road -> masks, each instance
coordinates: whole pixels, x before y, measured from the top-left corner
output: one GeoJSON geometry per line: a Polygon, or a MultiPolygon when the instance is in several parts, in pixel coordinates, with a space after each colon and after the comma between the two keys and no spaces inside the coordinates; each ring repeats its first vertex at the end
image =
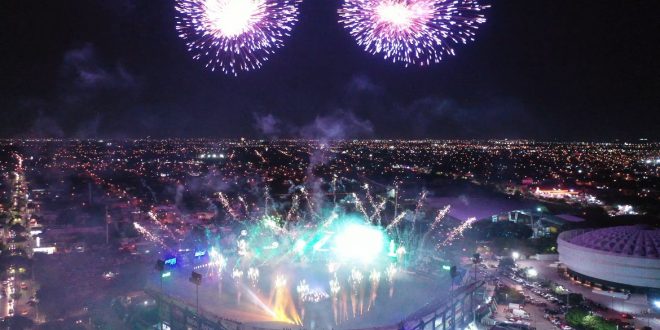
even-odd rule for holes
{"type": "MultiPolygon", "coordinates": [[[[529,319],[525,321],[530,323],[529,325],[539,330],[555,330],[559,329],[548,320],[544,318],[546,308],[557,309],[558,306],[548,301],[544,298],[532,292],[528,289],[523,287],[518,283],[512,280],[511,278],[501,275],[496,267],[497,263],[498,262],[484,261],[485,268],[481,267],[478,269],[477,278],[486,280],[491,277],[505,285],[511,287],[522,287],[525,295],[541,302],[545,303],[547,307],[543,307],[530,304],[524,305],[524,309],[529,315],[529,319]]],[[[511,313],[505,311],[509,308],[507,304],[499,304],[495,315],[493,316],[496,321],[505,322],[513,322],[507,319],[507,315],[511,313]]],[[[474,276],[474,268],[470,267],[471,274],[470,277],[474,276]]]]}
{"type": "MultiPolygon", "coordinates": [[[[2,297],[0,301],[2,308],[0,308],[0,317],[4,318],[8,316],[19,315],[35,320],[37,316],[37,309],[31,306],[30,302],[36,295],[37,287],[32,279],[26,275],[30,270],[23,268],[19,265],[13,265],[7,269],[7,278],[3,280],[2,287],[2,297]]],[[[22,227],[26,228],[27,233],[19,233],[15,235],[25,235],[26,243],[23,249],[29,259],[32,255],[32,247],[35,245],[30,234],[29,236],[28,222],[32,216],[31,211],[28,207],[29,202],[28,185],[25,179],[24,170],[22,166],[22,161],[19,156],[18,164],[13,174],[13,179],[11,183],[11,204],[9,208],[10,212],[22,227]]],[[[14,237],[14,233],[10,232],[5,239],[5,243],[14,237]]]]}
{"type": "Polygon", "coordinates": [[[559,274],[556,267],[551,267],[552,262],[533,260],[520,260],[517,262],[520,267],[531,267],[537,270],[539,277],[555,282],[565,287],[571,292],[582,294],[586,298],[607,307],[609,310],[604,312],[602,316],[606,318],[621,318],[620,313],[629,313],[637,316],[633,323],[638,327],[650,325],[653,329],[660,329],[660,320],[657,315],[650,318],[640,316],[640,314],[648,310],[648,303],[645,295],[631,295],[630,299],[625,299],[594,293],[592,288],[585,286],[564,277],[559,274]]]}

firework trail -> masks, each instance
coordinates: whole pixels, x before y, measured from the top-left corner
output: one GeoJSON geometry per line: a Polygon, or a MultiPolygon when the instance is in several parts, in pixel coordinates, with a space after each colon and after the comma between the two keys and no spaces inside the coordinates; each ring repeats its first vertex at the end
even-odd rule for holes
{"type": "Polygon", "coordinates": [[[298,195],[294,195],[291,202],[292,203],[291,207],[288,212],[286,218],[287,221],[291,221],[291,220],[295,219],[296,216],[299,208],[299,197],[298,195]]]}
{"type": "Polygon", "coordinates": [[[353,317],[357,317],[358,315],[362,315],[362,302],[363,298],[362,289],[362,282],[364,275],[358,269],[354,268],[351,271],[349,278],[350,285],[352,290],[351,295],[352,309],[353,313],[353,317]]]}
{"type": "Polygon", "coordinates": [[[451,207],[449,204],[442,209],[438,210],[438,211],[434,220],[427,231],[425,232],[423,236],[420,244],[420,248],[423,248],[428,235],[432,235],[433,232],[438,225],[445,217],[449,211],[451,207]]]}
{"type": "MultiPolygon", "coordinates": [[[[378,203],[371,192],[369,184],[365,183],[363,187],[368,204],[373,211],[371,215],[366,218],[370,221],[368,222],[373,223],[376,221],[380,226],[381,220],[381,215],[385,208],[387,201],[388,200],[379,196],[380,201],[379,199],[378,203]]],[[[358,209],[366,216],[367,216],[366,207],[365,209],[361,202],[360,205],[356,205],[358,209]]],[[[358,196],[354,194],[355,198],[358,196]]]]}
{"type": "Polygon", "coordinates": [[[244,272],[241,270],[237,268],[234,268],[231,275],[232,279],[233,279],[238,282],[240,282],[243,276],[244,272]]]}
{"type": "Polygon", "coordinates": [[[359,198],[356,193],[353,193],[351,194],[354,200],[354,203],[357,210],[362,213],[366,222],[370,222],[370,218],[363,204],[359,198]]]}
{"type": "Polygon", "coordinates": [[[333,210],[330,215],[325,221],[322,226],[325,227],[326,227],[330,226],[333,222],[339,218],[339,214],[333,210]]]}
{"type": "Polygon", "coordinates": [[[429,193],[425,190],[424,189],[421,193],[419,198],[416,204],[416,206],[414,211],[413,220],[412,219],[413,225],[415,223],[419,213],[426,199],[427,193],[429,193]]]}
{"type": "Polygon", "coordinates": [[[332,280],[329,281],[331,295],[332,299],[333,313],[335,324],[339,324],[338,301],[338,295],[341,289],[339,282],[337,279],[336,274],[335,275],[332,280]]]}
{"type": "Polygon", "coordinates": [[[369,53],[382,55],[386,60],[411,65],[426,66],[432,63],[438,63],[447,55],[455,55],[454,46],[473,41],[479,24],[485,23],[486,19],[481,12],[490,6],[479,5],[478,0],[345,0],[339,11],[340,21],[361,47],[369,53]]]}
{"type": "Polygon", "coordinates": [[[257,288],[260,274],[259,269],[255,267],[251,267],[248,269],[247,276],[248,280],[249,280],[252,287],[256,289],[257,288]]]}
{"type": "Polygon", "coordinates": [[[341,289],[339,282],[335,276],[329,283],[330,287],[331,294],[335,297],[336,297],[341,289]]]}
{"type": "Polygon", "coordinates": [[[392,221],[385,229],[389,231],[392,228],[396,227],[406,215],[408,213],[404,211],[397,215],[397,217],[392,220],[392,221]]]}
{"type": "Polygon", "coordinates": [[[225,194],[221,192],[218,192],[218,197],[221,204],[228,213],[229,213],[233,220],[237,220],[239,216],[238,217],[238,212],[234,210],[231,206],[229,201],[225,194]]]}
{"type": "Polygon", "coordinates": [[[460,225],[452,230],[446,237],[444,241],[438,244],[436,247],[439,248],[442,246],[446,246],[451,245],[456,238],[461,237],[462,237],[464,231],[467,229],[471,228],[473,223],[477,220],[473,217],[468,219],[460,225]]]}
{"type": "Polygon", "coordinates": [[[148,230],[137,222],[134,222],[133,225],[136,230],[146,238],[151,241],[159,244],[165,248],[167,248],[167,246],[163,240],[163,239],[158,236],[160,235],[155,235],[148,230]]]}
{"type": "Polygon", "coordinates": [[[378,227],[379,225],[380,227],[382,218],[381,215],[384,210],[386,206],[387,200],[383,198],[381,198],[380,202],[377,204],[373,205],[374,211],[371,217],[370,218],[370,222],[373,223],[375,222],[373,221],[377,221],[378,227]]]}
{"type": "Polygon", "coordinates": [[[338,271],[340,264],[336,262],[330,261],[327,266],[328,268],[329,273],[335,277],[336,277],[336,272],[338,271]]]}
{"type": "Polygon", "coordinates": [[[395,276],[397,272],[397,267],[393,264],[391,264],[387,267],[386,272],[386,276],[388,281],[390,285],[390,289],[389,294],[391,298],[393,296],[394,288],[394,284],[395,276]]]}
{"type": "Polygon", "coordinates": [[[273,208],[274,211],[275,209],[275,204],[271,195],[270,194],[270,188],[267,186],[265,186],[264,191],[264,204],[265,202],[264,211],[264,215],[268,215],[269,213],[269,208],[273,208]]]}
{"type": "Polygon", "coordinates": [[[286,229],[282,227],[280,227],[279,223],[282,219],[278,216],[265,216],[262,220],[263,225],[267,228],[272,230],[274,233],[279,234],[286,234],[288,233],[286,229]]]}
{"type": "Polygon", "coordinates": [[[365,183],[363,186],[367,200],[370,204],[373,208],[375,204],[375,203],[374,199],[370,191],[370,187],[369,184],[365,183]]]}
{"type": "Polygon", "coordinates": [[[290,292],[287,286],[287,278],[282,274],[277,274],[274,283],[274,291],[271,297],[271,306],[273,306],[273,310],[276,315],[276,320],[288,322],[294,324],[301,325],[302,323],[301,319],[297,312],[290,292]]]}
{"type": "Polygon", "coordinates": [[[240,304],[241,300],[241,289],[240,291],[241,286],[241,282],[243,275],[243,271],[237,268],[233,268],[231,276],[235,283],[236,287],[236,294],[237,304],[240,304]]]}
{"type": "Polygon", "coordinates": [[[212,247],[209,252],[210,259],[209,263],[202,265],[196,266],[195,269],[202,268],[209,268],[209,272],[217,272],[219,278],[222,278],[223,271],[224,271],[227,265],[227,259],[213,247],[212,247]]]}
{"type": "Polygon", "coordinates": [[[277,49],[283,46],[285,38],[289,36],[293,27],[298,20],[300,0],[176,0],[175,8],[177,12],[176,19],[176,29],[180,37],[185,40],[188,50],[192,55],[193,59],[205,62],[206,67],[214,71],[218,69],[227,74],[236,75],[240,72],[260,68],[277,49]]]}
{"type": "Polygon", "coordinates": [[[317,220],[321,218],[318,213],[316,207],[309,194],[304,186],[300,186],[299,191],[306,203],[308,208],[309,212],[313,218],[317,219],[317,220]]]}
{"type": "Polygon", "coordinates": [[[299,293],[299,298],[301,302],[303,301],[307,293],[309,293],[310,289],[308,284],[307,283],[305,279],[301,280],[296,288],[298,295],[299,293]]]}
{"type": "Polygon", "coordinates": [[[430,227],[429,231],[430,231],[436,228],[439,223],[444,219],[446,215],[449,211],[451,207],[451,205],[448,205],[443,208],[444,209],[439,210],[435,218],[430,227]]]}
{"type": "Polygon", "coordinates": [[[298,295],[299,299],[299,303],[301,311],[300,315],[303,320],[304,318],[305,312],[304,303],[306,299],[306,297],[310,290],[309,286],[305,280],[304,279],[300,281],[300,282],[296,288],[298,295]]]}
{"type": "MultiPolygon", "coordinates": [[[[377,203],[371,193],[369,184],[365,183],[363,187],[365,191],[365,195],[367,199],[367,201],[373,210],[373,211],[372,215],[368,217],[369,222],[372,223],[377,219],[380,222],[379,216],[382,209],[380,209],[380,203],[377,203]]],[[[382,208],[384,208],[384,204],[383,202],[382,208]]]]}
{"type": "Polygon", "coordinates": [[[371,283],[371,291],[370,300],[366,311],[370,311],[372,306],[375,304],[375,299],[376,301],[381,275],[382,274],[374,269],[370,272],[369,279],[371,283]]]}
{"type": "Polygon", "coordinates": [[[237,241],[237,251],[238,255],[242,257],[246,255],[247,255],[248,251],[247,252],[248,246],[247,240],[241,239],[237,241]]]}
{"type": "Polygon", "coordinates": [[[250,214],[248,205],[244,198],[243,197],[239,195],[238,198],[238,199],[243,207],[245,211],[245,215],[248,216],[250,214]]]}
{"type": "Polygon", "coordinates": [[[267,161],[263,156],[258,150],[254,150],[255,154],[259,157],[262,163],[267,163],[267,161]]]}
{"type": "Polygon", "coordinates": [[[408,240],[409,247],[416,243],[414,240],[417,236],[416,225],[417,219],[426,199],[427,193],[427,192],[424,188],[420,194],[420,196],[417,201],[414,211],[412,219],[412,231],[413,235],[409,235],[408,240]]]}
{"type": "Polygon", "coordinates": [[[337,179],[337,175],[335,174],[333,174],[333,179],[332,177],[331,185],[333,200],[333,205],[337,206],[336,205],[336,199],[337,179]]]}
{"type": "Polygon", "coordinates": [[[286,287],[287,280],[285,276],[281,274],[276,275],[275,286],[277,288],[282,288],[286,287]]]}

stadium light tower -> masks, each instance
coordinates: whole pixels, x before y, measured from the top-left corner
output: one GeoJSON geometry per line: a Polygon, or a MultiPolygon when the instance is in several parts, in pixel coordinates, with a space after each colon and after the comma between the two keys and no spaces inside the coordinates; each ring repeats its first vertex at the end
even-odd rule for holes
{"type": "Polygon", "coordinates": [[[160,284],[160,289],[162,295],[163,287],[163,275],[165,268],[165,261],[161,259],[160,259],[156,261],[155,269],[159,272],[160,284]]]}
{"type": "Polygon", "coordinates": [[[452,309],[452,322],[455,322],[455,316],[454,295],[454,281],[458,274],[457,273],[457,269],[455,265],[451,265],[449,271],[451,279],[450,303],[450,305],[452,309]]]}
{"type": "Polygon", "coordinates": [[[189,280],[191,283],[195,284],[196,288],[196,312],[199,318],[199,296],[198,291],[199,293],[199,287],[201,284],[202,280],[202,276],[201,274],[194,271],[193,271],[189,280]]]}
{"type": "Polygon", "coordinates": [[[159,323],[159,329],[162,330],[162,320],[160,319],[161,315],[161,301],[163,293],[163,276],[165,268],[165,261],[161,259],[160,259],[156,261],[155,269],[157,270],[159,274],[160,284],[160,296],[158,300],[157,298],[158,317],[159,323]]]}
{"type": "MultiPolygon", "coordinates": [[[[475,289],[476,291],[477,275],[477,265],[481,262],[481,258],[479,253],[474,253],[472,259],[472,260],[474,267],[474,281],[475,289]]],[[[476,325],[476,310],[474,300],[474,291],[472,291],[471,296],[471,307],[473,310],[473,321],[476,325]]]]}

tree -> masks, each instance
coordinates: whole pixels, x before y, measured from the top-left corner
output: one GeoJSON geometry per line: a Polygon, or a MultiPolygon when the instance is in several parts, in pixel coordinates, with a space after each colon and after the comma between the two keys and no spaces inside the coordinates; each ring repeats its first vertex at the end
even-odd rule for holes
{"type": "Polygon", "coordinates": [[[585,310],[581,308],[572,308],[566,313],[565,318],[568,323],[572,326],[579,329],[607,330],[616,330],[617,328],[616,324],[607,321],[601,317],[590,313],[585,310]]]}

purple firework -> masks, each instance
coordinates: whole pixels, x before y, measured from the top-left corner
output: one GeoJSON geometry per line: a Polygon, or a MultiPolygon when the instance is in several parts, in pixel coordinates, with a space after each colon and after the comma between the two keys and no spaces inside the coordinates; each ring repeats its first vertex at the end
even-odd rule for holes
{"type": "Polygon", "coordinates": [[[397,62],[422,66],[440,62],[446,54],[455,55],[453,46],[473,41],[478,25],[487,21],[481,12],[490,6],[480,5],[477,0],[345,0],[339,11],[340,21],[359,45],[372,54],[380,54],[386,59],[397,62]]]}
{"type": "Polygon", "coordinates": [[[283,46],[285,38],[289,36],[292,29],[298,19],[300,0],[176,0],[175,8],[178,13],[176,20],[176,28],[180,37],[185,40],[189,51],[193,54],[193,59],[205,62],[206,67],[214,71],[218,69],[227,74],[237,75],[240,71],[248,71],[259,68],[275,50],[283,46]]]}

